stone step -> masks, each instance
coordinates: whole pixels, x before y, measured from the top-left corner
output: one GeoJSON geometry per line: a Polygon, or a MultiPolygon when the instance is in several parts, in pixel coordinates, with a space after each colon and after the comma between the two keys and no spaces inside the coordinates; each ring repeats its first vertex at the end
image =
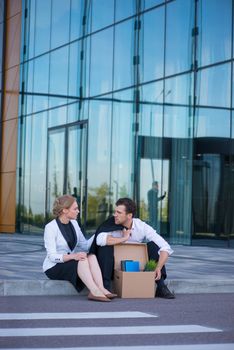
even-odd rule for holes
{"type": "MultiPolygon", "coordinates": [[[[0,280],[0,296],[24,296],[63,295],[87,295],[87,289],[85,289],[80,293],[78,294],[74,287],[70,283],[66,281],[52,280],[0,280]]],[[[186,294],[209,293],[234,293],[234,279],[216,280],[206,280],[178,279],[174,280],[167,281],[167,284],[170,290],[176,294],[186,294]]]]}

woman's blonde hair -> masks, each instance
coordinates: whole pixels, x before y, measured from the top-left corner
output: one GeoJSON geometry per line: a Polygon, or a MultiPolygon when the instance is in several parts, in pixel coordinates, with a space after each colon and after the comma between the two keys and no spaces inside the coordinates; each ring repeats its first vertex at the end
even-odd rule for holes
{"type": "Polygon", "coordinates": [[[72,205],[75,202],[76,198],[70,195],[64,195],[55,199],[53,206],[53,212],[54,216],[58,217],[59,216],[62,214],[63,209],[69,209],[72,205]]]}

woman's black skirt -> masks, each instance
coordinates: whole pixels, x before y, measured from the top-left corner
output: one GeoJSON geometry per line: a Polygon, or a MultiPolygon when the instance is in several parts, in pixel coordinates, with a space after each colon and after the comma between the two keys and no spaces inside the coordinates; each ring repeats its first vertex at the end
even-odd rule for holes
{"type": "Polygon", "coordinates": [[[81,279],[79,277],[77,273],[78,261],[72,260],[70,260],[70,261],[62,263],[57,263],[56,265],[49,269],[44,272],[47,276],[47,277],[53,280],[66,280],[70,282],[71,282],[78,292],[82,291],[82,290],[85,286],[81,279]]]}

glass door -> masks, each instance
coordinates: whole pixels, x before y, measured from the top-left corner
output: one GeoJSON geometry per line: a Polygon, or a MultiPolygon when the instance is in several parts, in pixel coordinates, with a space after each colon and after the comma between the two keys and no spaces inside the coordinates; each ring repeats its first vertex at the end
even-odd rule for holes
{"type": "Polygon", "coordinates": [[[76,198],[80,208],[80,222],[84,227],[86,220],[86,208],[87,174],[87,161],[86,157],[87,143],[87,123],[82,122],[58,127],[50,128],[48,132],[47,163],[47,185],[46,208],[47,219],[52,218],[52,209],[55,198],[64,194],[71,194],[76,198]]]}

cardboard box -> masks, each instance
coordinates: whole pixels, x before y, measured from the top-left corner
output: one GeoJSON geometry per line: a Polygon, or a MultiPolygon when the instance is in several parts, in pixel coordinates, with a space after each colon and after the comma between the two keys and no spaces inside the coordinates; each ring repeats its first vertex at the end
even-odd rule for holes
{"type": "Polygon", "coordinates": [[[117,294],[122,298],[155,298],[155,276],[154,272],[144,272],[143,270],[148,259],[147,246],[146,244],[138,243],[131,243],[127,244],[114,245],[115,266],[114,271],[114,288],[117,294]],[[140,262],[140,272],[129,272],[121,271],[121,260],[127,260],[129,259],[136,260],[140,262]]]}

